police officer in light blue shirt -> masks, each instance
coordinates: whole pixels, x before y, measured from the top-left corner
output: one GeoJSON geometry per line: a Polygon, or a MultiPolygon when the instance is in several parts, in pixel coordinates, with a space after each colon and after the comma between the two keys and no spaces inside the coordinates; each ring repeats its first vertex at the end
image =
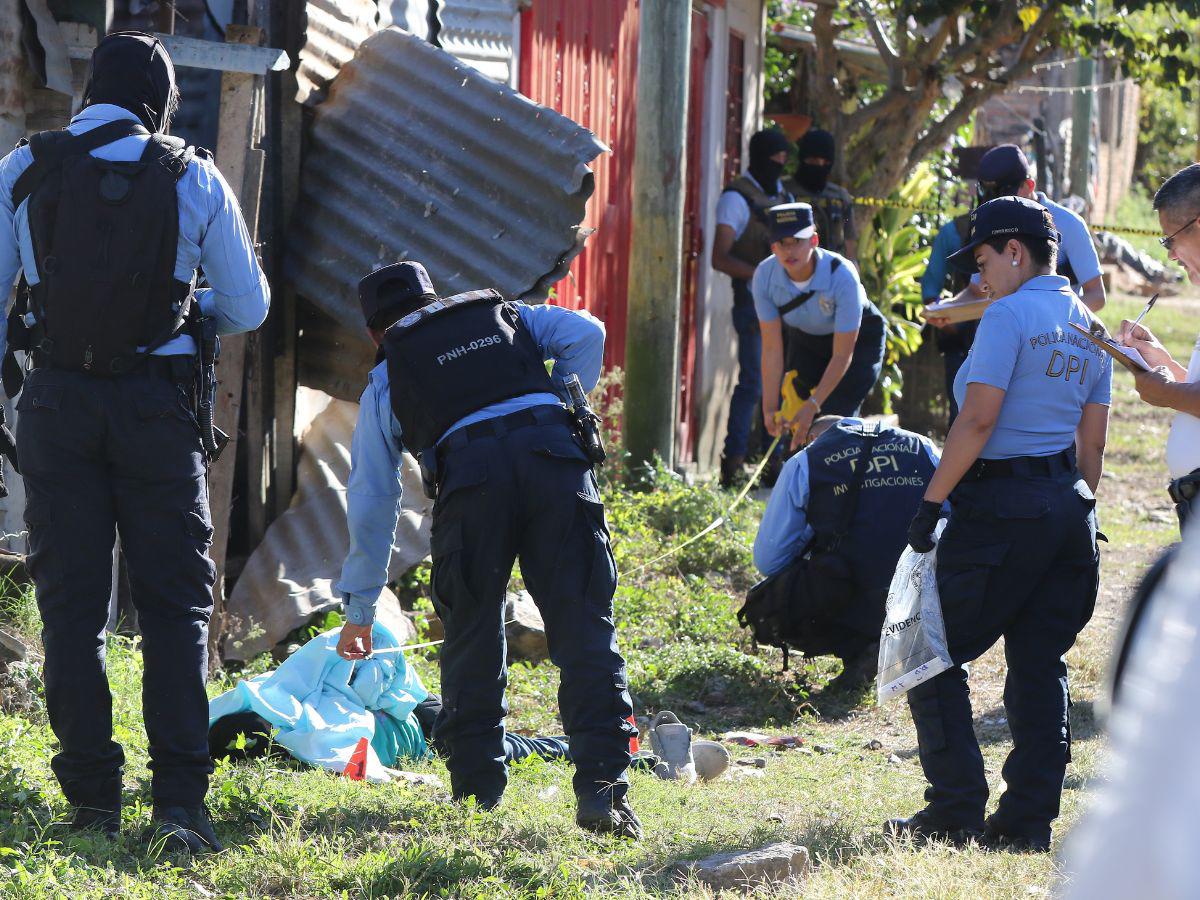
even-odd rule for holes
{"type": "Polygon", "coordinates": [[[1065,655],[1092,614],[1099,578],[1094,491],[1101,477],[1111,389],[1111,359],[1068,324],[1089,328],[1092,315],[1055,269],[1059,234],[1049,211],[1033,200],[1006,196],[981,205],[973,214],[969,241],[950,260],[968,271],[978,270],[982,284],[997,299],[983,315],[972,349],[954,385],[961,411],[948,436],[941,461],[909,530],[909,544],[919,552],[930,551],[943,502],[949,497],[953,511],[937,547],[938,584],[953,667],[909,692],[923,770],[929,783],[925,808],[910,818],[889,821],[886,831],[920,840],[979,838],[996,847],[1048,851],[1052,821],[1057,817],[1070,742],[1065,655]],[[1003,636],[1008,669],[1004,698],[1014,746],[1003,768],[1005,790],[994,813],[984,822],[988,785],[972,722],[965,665],[987,650],[1003,636]]]}
{"type": "MultiPolygon", "coordinates": [[[[42,132],[0,160],[0,283],[11,285],[20,271],[28,285],[10,322],[0,319],[0,344],[22,341],[31,367],[19,397],[18,450],[25,485],[30,567],[42,619],[47,715],[62,748],[50,763],[75,814],[71,826],[116,834],[121,822],[123,750],[114,740],[104,658],[114,543],[119,530],[143,640],[145,726],[149,741],[154,830],[151,839],[195,851],[221,848],[202,806],[213,765],[208,753],[207,646],[215,572],[207,553],[212,535],[206,480],[208,462],[195,415],[196,343],[188,331],[197,309],[219,333],[255,329],[268,314],[269,290],[235,197],[208,155],[164,134],[178,101],[172,64],[163,45],[149,34],[121,32],[105,37],[93,54],[82,110],[62,132],[42,132]],[[199,269],[209,286],[195,288],[199,269]]],[[[10,355],[5,369],[5,388],[20,380],[20,368],[10,355]]]]}
{"type": "Polygon", "coordinates": [[[601,373],[604,325],[586,312],[506,302],[492,290],[438,298],[423,265],[407,262],[384,267],[361,280],[358,292],[371,337],[382,349],[381,361],[370,373],[354,434],[348,494],[349,553],[339,583],[347,618],[337,649],[348,660],[370,655],[375,606],[385,583],[401,498],[400,463],[403,448],[421,455],[436,484],[431,537],[433,601],[446,629],[441,658],[443,708],[434,727],[434,740],[447,749],[453,795],[490,808],[498,804],[507,784],[504,718],[507,673],[503,609],[513,563],[520,560],[522,576],[545,622],[551,660],[561,669],[560,708],[576,769],[577,823],[586,829],[638,839],[642,828],[627,798],[631,704],[624,661],[617,648],[613,612],[616,571],[595,476],[562,402],[565,378],[578,376],[585,391],[593,389],[601,373]],[[548,376],[544,361],[553,359],[553,374],[548,376]]]}
{"type": "Polygon", "coordinates": [[[772,255],[758,264],[751,287],[762,334],[763,408],[764,424],[772,435],[778,435],[785,426],[792,430],[792,450],[804,443],[811,425],[818,414],[855,416],[881,373],[885,344],[885,324],[881,313],[867,298],[854,265],[840,255],[821,249],[810,204],[789,202],[770,209],[772,255]],[[794,370],[796,392],[806,401],[796,419],[789,424],[776,421],[784,373],[794,370]]]}

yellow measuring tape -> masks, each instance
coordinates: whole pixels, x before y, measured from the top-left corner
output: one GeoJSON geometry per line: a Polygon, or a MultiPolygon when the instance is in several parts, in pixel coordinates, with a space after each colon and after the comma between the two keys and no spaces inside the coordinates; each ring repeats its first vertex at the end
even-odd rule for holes
{"type": "MultiPolygon", "coordinates": [[[[853,203],[864,206],[906,210],[940,216],[958,215],[968,210],[960,206],[953,207],[946,209],[930,206],[916,205],[886,198],[856,197],[853,203]]],[[[1162,232],[1157,229],[1140,228],[1103,224],[1088,225],[1090,231],[1141,236],[1162,237],[1162,232]]]]}

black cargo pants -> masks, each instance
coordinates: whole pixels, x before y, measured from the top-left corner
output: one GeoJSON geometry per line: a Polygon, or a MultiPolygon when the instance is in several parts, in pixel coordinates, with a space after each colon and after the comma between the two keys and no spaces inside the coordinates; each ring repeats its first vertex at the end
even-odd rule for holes
{"type": "Polygon", "coordinates": [[[1024,474],[962,483],[951,494],[952,515],[937,548],[938,583],[950,652],[956,666],[910,691],[908,697],[917,732],[921,765],[930,785],[925,796],[931,813],[947,825],[981,829],[989,790],[974,728],[965,664],[981,655],[1004,636],[1007,671],[1003,701],[1014,745],[1002,769],[1005,790],[989,823],[998,831],[1036,841],[1050,840],[1052,822],[1058,815],[1066,766],[1070,758],[1069,695],[1065,656],[1092,615],[1098,587],[1099,568],[1093,495],[1074,469],[1043,475],[1024,474]]]}
{"type": "Polygon", "coordinates": [[[482,806],[497,804],[507,784],[505,733],[507,667],[504,622],[505,593],[515,560],[545,623],[551,661],[560,669],[559,707],[575,765],[574,789],[582,805],[605,807],[626,793],[632,708],[623,658],[617,648],[613,612],[616,572],[600,498],[590,462],[571,435],[565,410],[548,405],[475,424],[452,433],[439,447],[439,494],[434,507],[431,542],[433,600],[446,629],[441,658],[443,709],[434,726],[434,740],[448,751],[447,762],[455,797],[475,796],[482,806]]]}
{"type": "Polygon", "coordinates": [[[135,373],[105,379],[63,370],[38,369],[30,373],[18,402],[18,453],[27,494],[25,517],[29,532],[29,564],[43,625],[45,693],[50,724],[62,747],[51,763],[69,803],[109,810],[119,803],[124,754],[113,738],[110,694],[105,671],[105,629],[109,613],[113,547],[119,531],[128,566],[132,597],[143,637],[143,711],[149,746],[153,801],[167,805],[198,806],[203,800],[212,768],[207,745],[208,708],[206,690],[208,625],[215,572],[207,553],[212,537],[204,461],[198,428],[181,385],[172,379],[165,356],[135,373]]]}

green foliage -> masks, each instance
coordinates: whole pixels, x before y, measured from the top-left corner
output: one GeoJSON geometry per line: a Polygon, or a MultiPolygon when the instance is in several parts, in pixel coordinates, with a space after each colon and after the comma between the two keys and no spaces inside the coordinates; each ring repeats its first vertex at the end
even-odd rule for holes
{"type": "Polygon", "coordinates": [[[893,399],[901,396],[902,382],[898,360],[915,352],[921,345],[921,326],[915,313],[923,301],[918,280],[928,263],[930,226],[914,218],[913,207],[924,205],[939,180],[925,165],[917,168],[891,199],[901,206],[878,208],[869,226],[862,231],[858,249],[860,275],[868,297],[877,305],[887,320],[888,329],[886,353],[880,382],[884,411],[890,413],[893,399]]]}

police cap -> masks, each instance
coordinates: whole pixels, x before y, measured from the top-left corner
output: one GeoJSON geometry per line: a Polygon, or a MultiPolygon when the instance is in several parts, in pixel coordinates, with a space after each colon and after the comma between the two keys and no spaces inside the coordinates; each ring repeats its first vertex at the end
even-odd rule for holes
{"type": "Polygon", "coordinates": [[[437,296],[428,272],[420,262],[406,261],[385,266],[374,271],[360,280],[358,287],[359,300],[368,326],[379,312],[397,307],[403,307],[405,312],[418,308],[437,296]]]}
{"type": "Polygon", "coordinates": [[[797,202],[795,203],[781,204],[770,208],[767,213],[772,243],[788,238],[806,239],[815,233],[815,228],[812,205],[805,203],[797,202]]]}
{"type": "Polygon", "coordinates": [[[1049,240],[1056,243],[1061,239],[1049,210],[1036,201],[1016,196],[1002,196],[984,203],[971,212],[968,239],[962,248],[948,257],[948,262],[963,272],[972,273],[979,271],[973,253],[978,246],[995,238],[1004,239],[1021,235],[1049,240]]]}
{"type": "Polygon", "coordinates": [[[979,195],[982,200],[990,200],[1000,196],[1015,194],[1030,176],[1030,164],[1024,152],[1014,144],[1001,144],[990,149],[980,160],[977,173],[979,188],[979,195]]]}

